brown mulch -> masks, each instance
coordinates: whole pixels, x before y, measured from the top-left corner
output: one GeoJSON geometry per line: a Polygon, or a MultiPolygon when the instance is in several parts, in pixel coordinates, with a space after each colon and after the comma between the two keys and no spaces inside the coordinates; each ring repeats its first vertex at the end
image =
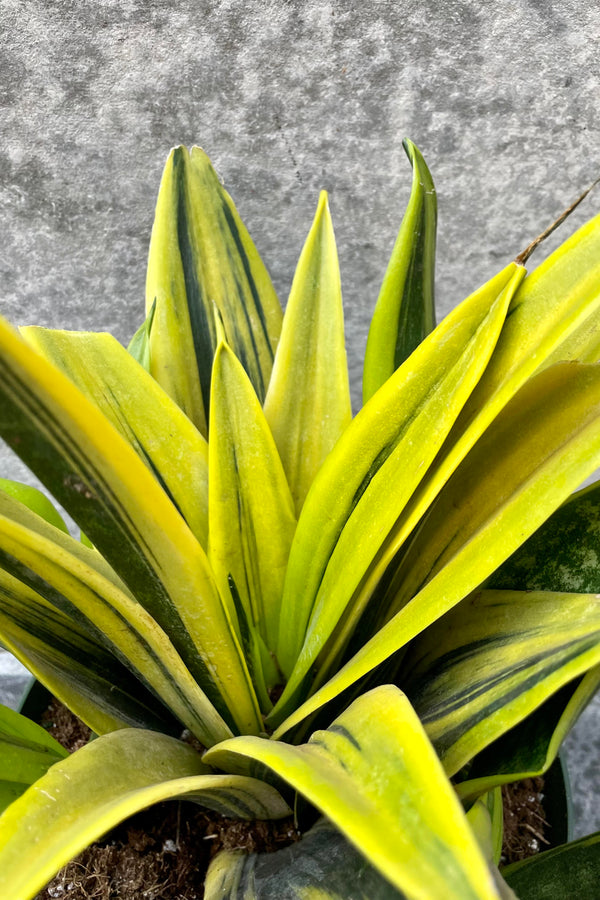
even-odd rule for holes
{"type": "Polygon", "coordinates": [[[189,802],[170,801],[143,811],[120,825],[103,840],[91,846],[70,863],[37,895],[36,900],[140,900],[199,900],[204,896],[204,878],[209,861],[220,849],[265,852],[277,850],[300,838],[291,818],[274,822],[243,822],[212,815],[189,802]]]}

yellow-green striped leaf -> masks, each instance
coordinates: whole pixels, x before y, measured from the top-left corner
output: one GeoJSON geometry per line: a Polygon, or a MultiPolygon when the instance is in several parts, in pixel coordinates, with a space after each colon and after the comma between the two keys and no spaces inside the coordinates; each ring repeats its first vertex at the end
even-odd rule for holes
{"type": "Polygon", "coordinates": [[[434,282],[437,205],[434,183],[422,154],[412,142],[404,140],[403,145],[413,168],[413,179],[410,199],[389,262],[370,326],[365,355],[363,379],[363,398],[365,403],[406,359],[435,326],[434,282]]]}
{"type": "Polygon", "coordinates": [[[186,416],[157,383],[110,334],[60,331],[31,326],[19,329],[26,341],[67,376],[107,418],[134,449],[165,490],[203,546],[207,545],[208,489],[208,451],[206,441],[186,416]]]}
{"type": "Polygon", "coordinates": [[[97,739],[53,767],[4,812],[0,819],[0,896],[17,900],[30,900],[66,862],[112,827],[143,808],[168,799],[186,797],[222,814],[239,818],[278,818],[289,814],[289,809],[278,793],[269,786],[250,778],[212,774],[192,748],[170,737],[136,729],[125,729],[97,739]],[[23,865],[23,859],[35,859],[35,865],[23,865]]]}
{"type": "Polygon", "coordinates": [[[286,708],[314,660],[337,625],[350,599],[399,515],[440,448],[444,438],[485,367],[497,339],[511,297],[525,270],[512,264],[448,315],[357,415],[321,468],[302,510],[290,556],[282,606],[282,617],[277,656],[290,681],[277,710],[286,708]]]}
{"type": "Polygon", "coordinates": [[[103,643],[125,663],[205,745],[216,742],[231,731],[189,673],[167,636],[138,602],[125,590],[96,568],[97,553],[41,521],[40,529],[34,532],[19,522],[0,514],[0,559],[3,569],[37,592],[68,616],[73,616],[98,642],[103,643]]]}
{"type": "Polygon", "coordinates": [[[66,750],[42,727],[16,712],[0,704],[0,813],[4,810],[10,803],[23,793],[26,788],[44,774],[51,765],[68,755],[66,750]]]}
{"type": "Polygon", "coordinates": [[[595,666],[582,677],[577,678],[555,693],[524,720],[479,753],[468,767],[468,778],[455,786],[459,795],[466,802],[499,785],[547,774],[555,760],[562,742],[595,694],[600,684],[600,666],[595,666]]]}
{"type": "Polygon", "coordinates": [[[328,207],[326,192],[322,191],[314,221],[299,260],[285,312],[282,331],[264,407],[266,416],[278,447],[298,513],[321,464],[351,420],[352,415],[345,344],[340,274],[334,234],[328,207]]]}
{"type": "Polygon", "coordinates": [[[600,662],[600,601],[596,594],[571,594],[535,591],[522,592],[490,590],[472,595],[431,626],[413,643],[403,665],[408,677],[402,683],[448,774],[452,776],[485,747],[523,719],[562,686],[600,662]]]}
{"type": "Polygon", "coordinates": [[[283,583],[292,539],[296,524],[292,497],[276,447],[257,396],[243,368],[227,345],[223,342],[216,351],[212,383],[209,448],[209,519],[210,525],[209,558],[224,596],[230,593],[227,582],[231,581],[244,610],[246,620],[253,631],[259,633],[268,648],[273,652],[276,646],[283,583]]]}
{"type": "Polygon", "coordinates": [[[216,304],[222,318],[228,342],[246,370],[262,402],[265,395],[281,325],[281,309],[265,267],[229,196],[222,186],[206,154],[199,148],[176,147],[168,158],[160,186],[150,248],[146,288],[147,313],[156,304],[150,339],[150,372],[205,435],[207,426],[211,369],[217,342],[212,306],[216,304]]]}
{"type": "Polygon", "coordinates": [[[483,582],[531,534],[600,463],[600,367],[569,363],[549,368],[528,383],[505,408],[452,477],[407,552],[398,571],[398,582],[392,582],[388,607],[399,611],[341,670],[284,722],[276,732],[278,737],[390,657],[483,582]]]}
{"type": "Polygon", "coordinates": [[[169,637],[194,678],[223,715],[231,715],[240,731],[259,731],[261,727],[257,703],[234,628],[219,595],[204,551],[152,473],[107,419],[66,376],[29,347],[5,322],[0,320],[0,433],[71,515],[169,637]]]}
{"type": "Polygon", "coordinates": [[[269,766],[325,814],[369,861],[410,900],[427,900],[433,896],[461,899],[498,897],[486,864],[454,792],[416,716],[405,696],[390,684],[371,691],[354,702],[327,730],[315,732],[308,743],[297,747],[270,740],[242,736],[213,747],[204,757],[207,763],[235,772],[246,771],[249,758],[269,766]]]}
{"type": "Polygon", "coordinates": [[[215,856],[209,867],[205,884],[205,900],[402,900],[405,896],[386,879],[326,820],[321,820],[302,837],[301,841],[275,853],[250,854],[233,851],[223,851],[215,856]]]}
{"type": "Polygon", "coordinates": [[[182,726],[122,663],[78,624],[30,588],[0,569],[0,641],[45,686],[96,733],[101,734],[127,726],[144,727],[168,733],[178,733],[182,726]]]}

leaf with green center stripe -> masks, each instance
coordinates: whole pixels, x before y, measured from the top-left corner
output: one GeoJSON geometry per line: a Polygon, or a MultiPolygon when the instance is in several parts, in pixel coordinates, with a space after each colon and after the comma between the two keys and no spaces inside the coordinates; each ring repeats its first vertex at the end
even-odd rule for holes
{"type": "Polygon", "coordinates": [[[558,689],[600,662],[600,602],[595,594],[501,591],[482,591],[467,598],[413,642],[402,664],[407,677],[401,681],[448,774],[452,776],[485,747],[528,715],[558,689]]]}
{"type": "Polygon", "coordinates": [[[21,794],[28,786],[44,775],[50,766],[68,755],[66,750],[42,727],[16,712],[0,704],[0,813],[21,794]]]}
{"type": "Polygon", "coordinates": [[[600,463],[600,367],[568,363],[549,368],[528,383],[505,408],[446,485],[404,557],[391,584],[388,607],[399,611],[350,661],[276,730],[278,737],[400,650],[484,581],[536,529],[600,463]]]}
{"type": "Polygon", "coordinates": [[[134,449],[159,482],[178,509],[203,547],[207,546],[208,491],[208,450],[206,441],[185,415],[157,383],[130,355],[111,334],[59,331],[35,327],[19,329],[26,341],[67,376],[106,417],[134,449]]]}
{"type": "Polygon", "coordinates": [[[233,626],[217,589],[204,551],[149,469],[101,412],[61,372],[30,348],[4,321],[0,321],[0,434],[46,485],[84,531],[154,619],[167,634],[197,683],[224,715],[229,709],[240,731],[261,731],[257,702],[233,626]]]}
{"type": "Polygon", "coordinates": [[[250,760],[256,760],[273,769],[320,810],[394,886],[405,893],[408,900],[436,896],[461,899],[498,897],[484,860],[454,792],[407,698],[396,688],[389,685],[375,689],[356,700],[327,730],[315,732],[308,743],[297,747],[260,738],[241,736],[215,746],[204,755],[205,763],[245,774],[250,760]]]}
{"type": "Polygon", "coordinates": [[[485,367],[500,332],[510,298],[525,271],[512,264],[460,305],[440,324],[353,420],[320,470],[303,507],[291,551],[282,604],[282,615],[277,657],[290,681],[278,707],[287,709],[302,680],[339,621],[341,615],[392,526],[440,448],[444,438],[485,367]]]}
{"type": "Polygon", "coordinates": [[[150,371],[150,337],[156,306],[157,305],[153,302],[145,320],[135,333],[128,345],[127,351],[146,371],[150,371]]]}
{"type": "Polygon", "coordinates": [[[274,853],[249,854],[233,851],[222,851],[214,857],[209,868],[205,885],[205,900],[311,900],[402,900],[405,896],[386,879],[326,820],[321,820],[303,836],[301,842],[274,853]]]}
{"type": "MultiPolygon", "coordinates": [[[[266,647],[273,651],[276,645],[283,583],[291,544],[296,524],[293,502],[280,458],[257,396],[243,368],[227,345],[223,342],[216,351],[212,380],[209,447],[209,522],[210,526],[209,557],[223,596],[229,594],[228,579],[232,581],[244,611],[245,619],[251,631],[259,634],[266,647]]],[[[255,667],[261,668],[260,658],[254,659],[255,667]]]]}
{"type": "Polygon", "coordinates": [[[68,860],[115,825],[142,809],[168,799],[185,797],[219,813],[238,818],[280,818],[289,814],[290,810],[279,794],[271,787],[254,779],[232,775],[213,774],[202,762],[199,754],[190,747],[165,735],[137,729],[125,729],[97,739],[53,767],[4,812],[0,819],[0,895],[15,900],[30,900],[68,860]],[[23,860],[30,855],[35,858],[35,865],[23,866],[23,860]]]}
{"type": "Polygon", "coordinates": [[[131,672],[87,631],[36,592],[0,569],[0,640],[29,670],[42,683],[98,735],[126,726],[145,727],[168,733],[177,733],[182,727],[131,672]]]}
{"type": "Polygon", "coordinates": [[[365,404],[433,329],[435,324],[434,282],[437,203],[433,180],[421,153],[411,141],[404,140],[403,145],[413,168],[413,180],[410,198],[384,279],[370,326],[365,355],[363,378],[363,399],[365,404]]]}
{"type": "Polygon", "coordinates": [[[150,337],[150,372],[204,434],[206,434],[212,361],[217,344],[212,305],[216,303],[223,321],[227,340],[246,370],[262,402],[265,396],[281,325],[281,309],[267,272],[250,237],[205,153],[199,148],[178,147],[173,150],[166,164],[158,198],[150,248],[146,288],[147,312],[156,304],[150,337]]]}
{"type": "Polygon", "coordinates": [[[321,464],[351,420],[352,416],[345,345],[341,287],[337,253],[326,193],[322,191],[314,221],[300,257],[285,312],[282,331],[264,407],[266,416],[278,447],[298,512],[321,464]]]}

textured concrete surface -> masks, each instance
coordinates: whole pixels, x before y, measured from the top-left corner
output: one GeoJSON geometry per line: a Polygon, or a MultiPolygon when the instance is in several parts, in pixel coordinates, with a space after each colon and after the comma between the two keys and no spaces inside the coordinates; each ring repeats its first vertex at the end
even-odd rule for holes
{"type": "MultiPolygon", "coordinates": [[[[321,187],[329,190],[338,240],[347,313],[347,341],[354,390],[357,397],[367,325],[410,186],[410,171],[400,144],[409,135],[423,150],[437,184],[440,212],[437,290],[441,315],[514,256],[599,174],[600,8],[591,0],[501,0],[491,5],[472,0],[387,0],[376,2],[205,0],[104,0],[84,5],[71,0],[0,0],[0,311],[17,323],[111,331],[127,341],[142,318],[145,259],[159,177],[168,148],[177,143],[200,143],[209,153],[253,234],[283,300],[321,187]]],[[[579,802],[588,817],[582,830],[600,827],[589,799],[598,788],[596,711],[589,713],[569,743],[576,784],[586,775],[579,802]]],[[[564,234],[600,208],[597,194],[577,212],[564,234]]],[[[21,470],[5,456],[0,460],[5,473],[18,478],[21,470]]]]}

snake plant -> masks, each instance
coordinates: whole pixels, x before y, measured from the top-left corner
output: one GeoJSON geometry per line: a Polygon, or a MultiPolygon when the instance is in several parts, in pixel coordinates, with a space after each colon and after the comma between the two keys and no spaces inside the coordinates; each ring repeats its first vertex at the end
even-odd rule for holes
{"type": "Polygon", "coordinates": [[[210,898],[430,898],[490,900],[514,895],[495,867],[499,856],[480,825],[499,784],[547,770],[563,737],[600,682],[600,489],[574,493],[600,462],[600,216],[581,228],[529,276],[521,254],[435,325],[433,293],[436,215],[434,182],[418,149],[404,143],[413,169],[412,191],[373,316],[364,363],[364,406],[352,416],[346,359],[339,268],[326,194],[321,195],[283,315],[264,264],[204,151],[175,148],[163,174],[149,254],[146,318],[127,350],[109,335],[0,325],[0,433],[83,530],[81,540],[67,534],[47,500],[4,481],[0,493],[0,641],[100,737],[67,758],[12,722],[0,735],[0,761],[17,742],[32,762],[10,778],[0,825],[0,896],[30,899],[65,862],[123,818],[160,800],[185,796],[228,816],[262,820],[296,814],[311,825],[299,844],[271,855],[222,852],[207,874],[206,897],[210,898]]]}

